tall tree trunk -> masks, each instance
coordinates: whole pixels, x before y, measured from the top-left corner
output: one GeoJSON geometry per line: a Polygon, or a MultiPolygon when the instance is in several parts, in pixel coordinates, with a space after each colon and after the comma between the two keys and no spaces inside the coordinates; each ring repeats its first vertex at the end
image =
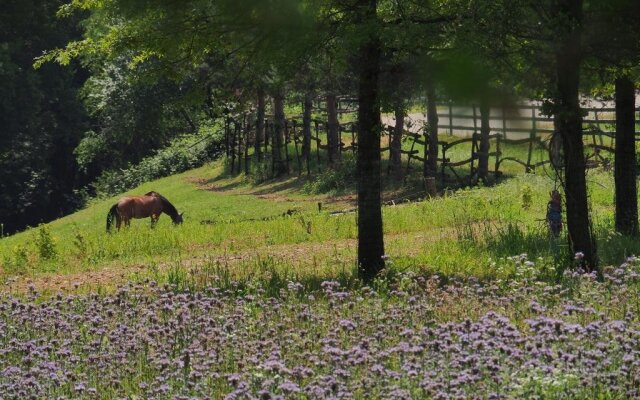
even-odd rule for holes
{"type": "Polygon", "coordinates": [[[433,177],[437,175],[438,141],[438,118],[436,102],[435,86],[431,78],[429,78],[426,83],[427,109],[427,128],[425,140],[428,144],[425,148],[425,157],[424,171],[423,175],[426,177],[433,177]]]}
{"type": "Polygon", "coordinates": [[[637,186],[636,187],[637,165],[635,146],[635,89],[634,84],[627,75],[616,79],[615,86],[616,128],[615,159],[615,222],[617,231],[626,235],[637,236],[639,232],[638,221],[637,186]]]}
{"type": "Polygon", "coordinates": [[[285,164],[285,160],[283,160],[282,153],[284,145],[285,116],[284,111],[284,95],[282,90],[278,90],[274,97],[274,136],[272,141],[273,155],[273,170],[275,176],[280,176],[287,172],[285,164]]]}
{"type": "Polygon", "coordinates": [[[305,160],[309,160],[311,156],[311,136],[312,132],[311,127],[311,120],[313,105],[313,98],[311,92],[306,92],[304,99],[303,122],[303,133],[302,152],[302,156],[305,160]]]}
{"type": "Polygon", "coordinates": [[[384,257],[383,227],[381,210],[380,149],[380,131],[381,127],[379,101],[379,76],[381,52],[381,44],[378,31],[370,28],[371,23],[377,20],[376,10],[377,6],[377,0],[360,0],[356,3],[360,16],[360,27],[367,30],[367,37],[358,49],[359,60],[358,71],[359,76],[358,91],[359,104],[358,117],[357,175],[358,193],[358,266],[359,276],[366,282],[371,282],[374,278],[384,267],[384,257]]]}
{"type": "Polygon", "coordinates": [[[490,105],[486,99],[482,99],[480,106],[480,115],[481,123],[480,134],[479,153],[480,153],[478,161],[478,178],[487,183],[488,172],[490,143],[489,141],[490,131],[490,105]]]}
{"type": "Polygon", "coordinates": [[[331,93],[326,96],[326,102],[328,121],[327,131],[328,147],[328,156],[329,164],[333,165],[340,160],[341,153],[341,149],[339,137],[339,124],[337,112],[337,103],[336,94],[331,93]]]}
{"type": "Polygon", "coordinates": [[[262,144],[264,140],[265,136],[265,93],[264,89],[260,87],[257,91],[256,130],[255,140],[254,147],[254,151],[258,161],[262,161],[262,144]]]}
{"type": "Polygon", "coordinates": [[[404,125],[405,110],[402,102],[398,102],[394,108],[395,120],[395,124],[390,145],[390,167],[393,174],[398,180],[402,178],[401,152],[402,148],[402,137],[404,125]]]}
{"type": "Polygon", "coordinates": [[[582,253],[582,266],[588,271],[597,270],[597,261],[596,246],[592,233],[589,215],[585,170],[586,166],[582,133],[582,116],[579,101],[579,75],[581,59],[581,40],[582,0],[560,0],[559,5],[559,15],[565,16],[566,20],[563,24],[564,32],[561,33],[561,41],[556,53],[556,88],[558,97],[556,106],[555,125],[557,133],[561,135],[563,147],[564,161],[564,174],[567,224],[570,250],[575,254],[582,253]]]}

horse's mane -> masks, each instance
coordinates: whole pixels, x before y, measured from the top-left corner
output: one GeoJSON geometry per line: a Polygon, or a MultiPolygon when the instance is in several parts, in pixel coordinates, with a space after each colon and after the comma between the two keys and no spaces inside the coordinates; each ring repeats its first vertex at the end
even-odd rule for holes
{"type": "Polygon", "coordinates": [[[159,193],[154,191],[151,191],[147,193],[146,192],[145,196],[153,196],[159,198],[162,202],[164,207],[166,208],[167,212],[173,215],[178,215],[178,212],[176,208],[170,203],[168,199],[167,199],[159,193]]]}

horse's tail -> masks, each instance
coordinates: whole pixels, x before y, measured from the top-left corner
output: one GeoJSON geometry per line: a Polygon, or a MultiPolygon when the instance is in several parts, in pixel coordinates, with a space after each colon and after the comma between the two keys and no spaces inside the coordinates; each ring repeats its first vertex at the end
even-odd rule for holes
{"type": "Polygon", "coordinates": [[[112,206],[107,215],[106,224],[106,231],[109,232],[111,231],[111,226],[112,228],[113,221],[116,216],[117,212],[117,203],[112,206]]]}

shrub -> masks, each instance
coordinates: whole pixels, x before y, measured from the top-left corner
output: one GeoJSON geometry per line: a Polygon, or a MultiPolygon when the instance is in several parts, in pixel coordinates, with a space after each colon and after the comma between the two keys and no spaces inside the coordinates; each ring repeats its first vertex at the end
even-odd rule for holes
{"type": "Polygon", "coordinates": [[[356,162],[353,156],[345,154],[341,163],[333,168],[327,168],[312,180],[306,183],[303,187],[303,191],[308,194],[319,194],[331,192],[341,192],[355,185],[355,166],[356,162]]]}
{"type": "Polygon", "coordinates": [[[13,275],[19,275],[23,274],[27,272],[27,266],[29,263],[29,252],[26,246],[22,245],[16,245],[12,250],[11,254],[5,254],[2,261],[2,268],[3,272],[13,275]]]}
{"type": "Polygon", "coordinates": [[[49,260],[55,258],[57,254],[57,251],[54,238],[53,238],[47,225],[41,224],[38,229],[35,238],[35,242],[36,248],[41,259],[45,260],[49,260]]]}
{"type": "Polygon", "coordinates": [[[253,161],[250,166],[250,173],[247,177],[248,181],[254,184],[259,184],[271,178],[271,161],[266,159],[261,162],[253,161]]]}
{"type": "Polygon", "coordinates": [[[125,169],[105,171],[93,184],[98,197],[106,197],[116,195],[131,189],[147,181],[164,177],[198,167],[219,155],[220,139],[216,130],[197,134],[185,135],[175,140],[167,147],[159,150],[153,155],[144,159],[136,165],[132,165],[125,169]]]}
{"type": "Polygon", "coordinates": [[[533,191],[530,185],[526,184],[521,188],[521,204],[523,209],[527,210],[531,208],[533,201],[533,191]]]}

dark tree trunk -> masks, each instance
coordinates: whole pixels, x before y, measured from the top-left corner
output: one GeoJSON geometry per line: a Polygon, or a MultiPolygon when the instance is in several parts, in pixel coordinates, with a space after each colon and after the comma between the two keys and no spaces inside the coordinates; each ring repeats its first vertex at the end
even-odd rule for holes
{"type": "MultiPolygon", "coordinates": [[[[384,257],[383,228],[381,208],[380,151],[380,131],[381,127],[379,101],[379,75],[381,52],[381,44],[378,32],[374,29],[367,29],[368,36],[360,46],[358,50],[359,59],[358,72],[359,76],[358,91],[359,104],[358,115],[357,175],[358,193],[358,266],[359,276],[366,282],[371,282],[374,278],[384,267],[384,257]]],[[[377,0],[359,0],[357,6],[360,13],[360,22],[362,29],[366,29],[376,18],[377,0]]]]}
{"type": "Polygon", "coordinates": [[[335,94],[328,94],[326,97],[326,102],[328,121],[327,128],[328,150],[328,156],[329,164],[332,165],[340,161],[341,149],[339,137],[339,124],[337,112],[337,100],[335,94]]]}
{"type": "Polygon", "coordinates": [[[424,177],[435,177],[437,173],[438,143],[438,118],[436,102],[435,88],[431,79],[427,79],[426,93],[427,99],[427,130],[425,140],[428,144],[425,148],[425,152],[424,177]]]}
{"type": "Polygon", "coordinates": [[[231,173],[232,175],[235,171],[235,162],[237,154],[236,150],[236,146],[237,140],[240,130],[239,123],[235,121],[233,123],[233,131],[230,145],[231,159],[231,173]]]}
{"type": "Polygon", "coordinates": [[[401,152],[402,148],[402,138],[404,123],[405,111],[402,103],[397,103],[394,111],[395,117],[395,124],[390,145],[390,168],[394,176],[398,179],[402,178],[401,152]]]}
{"type": "Polygon", "coordinates": [[[487,183],[488,172],[490,141],[489,143],[490,129],[490,106],[488,102],[483,99],[480,105],[480,117],[481,121],[479,149],[478,168],[478,178],[487,183]]]}
{"type": "Polygon", "coordinates": [[[304,99],[303,122],[303,133],[302,152],[302,156],[305,160],[309,160],[311,156],[311,120],[313,105],[313,100],[311,92],[306,92],[304,99]]]}
{"type": "Polygon", "coordinates": [[[557,133],[561,135],[563,147],[564,161],[564,177],[566,204],[566,215],[570,250],[575,254],[583,253],[581,265],[588,271],[597,270],[597,258],[595,242],[592,235],[588,204],[586,183],[584,147],[582,133],[582,116],[579,101],[579,76],[581,57],[581,35],[580,26],[582,18],[582,0],[561,0],[559,14],[568,19],[564,24],[564,31],[561,35],[561,42],[556,54],[556,85],[557,95],[556,114],[554,120],[557,133]]]}
{"type": "Polygon", "coordinates": [[[616,79],[615,86],[616,128],[615,159],[615,222],[617,231],[626,235],[637,236],[639,232],[638,223],[637,186],[636,187],[637,165],[635,146],[635,90],[634,83],[626,76],[616,79]]]}
{"type": "Polygon", "coordinates": [[[284,108],[284,94],[279,90],[274,97],[274,136],[272,141],[273,157],[273,170],[275,176],[280,176],[286,173],[286,166],[282,151],[285,144],[284,141],[285,119],[284,108]]]}
{"type": "Polygon", "coordinates": [[[258,161],[262,161],[262,144],[264,140],[265,136],[265,93],[263,88],[258,88],[257,92],[256,129],[254,148],[255,156],[257,157],[258,161]]]}

